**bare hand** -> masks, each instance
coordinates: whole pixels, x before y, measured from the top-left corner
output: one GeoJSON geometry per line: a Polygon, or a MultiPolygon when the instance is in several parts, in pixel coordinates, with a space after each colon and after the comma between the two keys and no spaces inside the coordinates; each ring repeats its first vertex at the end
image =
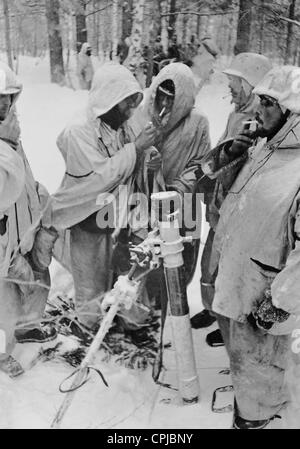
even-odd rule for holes
{"type": "Polygon", "coordinates": [[[151,158],[146,164],[148,170],[152,171],[156,171],[161,167],[162,163],[162,158],[160,153],[158,152],[153,152],[154,154],[151,158]]]}
{"type": "Polygon", "coordinates": [[[153,125],[154,124],[150,123],[146,125],[146,126],[141,132],[135,141],[136,150],[138,151],[142,151],[146,150],[153,145],[154,145],[158,135],[158,131],[157,130],[153,125]]]}
{"type": "Polygon", "coordinates": [[[246,152],[250,146],[251,147],[253,143],[254,132],[249,130],[243,130],[242,132],[238,134],[229,150],[230,154],[231,154],[235,156],[239,156],[246,152]]]}

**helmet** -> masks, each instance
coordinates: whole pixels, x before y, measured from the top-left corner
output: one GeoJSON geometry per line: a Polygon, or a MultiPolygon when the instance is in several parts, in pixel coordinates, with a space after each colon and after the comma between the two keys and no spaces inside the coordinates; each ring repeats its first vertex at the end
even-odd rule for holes
{"type": "Polygon", "coordinates": [[[216,58],[218,56],[219,52],[219,50],[216,44],[213,40],[213,39],[207,36],[208,37],[204,37],[201,41],[201,43],[204,47],[212,56],[216,58]]]}
{"type": "Polygon", "coordinates": [[[2,62],[0,62],[0,94],[3,95],[15,95],[20,93],[22,89],[22,84],[18,81],[16,76],[12,70],[10,69],[8,65],[2,62]]]}
{"type": "Polygon", "coordinates": [[[258,83],[266,74],[272,67],[270,60],[266,57],[260,54],[247,52],[248,53],[241,53],[235,56],[232,61],[228,69],[224,70],[223,73],[239,77],[247,81],[251,86],[255,87],[258,83]]]}
{"type": "Polygon", "coordinates": [[[288,65],[275,68],[268,72],[264,78],[260,81],[253,91],[256,95],[266,95],[278,100],[279,105],[295,113],[300,114],[300,68],[298,67],[288,65]]]}

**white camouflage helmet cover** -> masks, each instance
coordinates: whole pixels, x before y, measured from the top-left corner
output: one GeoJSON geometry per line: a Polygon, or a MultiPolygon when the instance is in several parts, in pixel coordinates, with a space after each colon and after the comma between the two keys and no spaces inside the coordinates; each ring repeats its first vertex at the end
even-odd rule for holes
{"type": "Polygon", "coordinates": [[[256,53],[247,52],[238,54],[234,57],[229,67],[222,72],[226,74],[236,76],[241,78],[248,82],[252,87],[255,87],[272,67],[270,60],[266,57],[256,53]]]}
{"type": "Polygon", "coordinates": [[[2,62],[0,62],[0,95],[17,95],[21,93],[22,89],[22,85],[19,81],[14,73],[9,67],[8,65],[2,62]]]}
{"type": "Polygon", "coordinates": [[[279,105],[287,109],[296,114],[300,114],[300,68],[298,67],[288,65],[275,68],[270,71],[266,75],[256,87],[253,92],[258,95],[266,95],[278,100],[279,105]]]}

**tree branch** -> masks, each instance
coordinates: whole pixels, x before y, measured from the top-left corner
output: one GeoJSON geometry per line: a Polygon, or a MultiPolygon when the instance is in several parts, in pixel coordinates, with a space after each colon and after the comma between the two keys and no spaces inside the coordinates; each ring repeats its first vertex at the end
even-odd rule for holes
{"type": "Polygon", "coordinates": [[[86,14],[84,15],[87,17],[91,15],[96,14],[98,12],[100,12],[112,6],[112,3],[109,4],[104,7],[99,9],[86,14]]]}
{"type": "Polygon", "coordinates": [[[161,17],[166,17],[176,15],[187,15],[206,16],[223,15],[236,14],[239,12],[235,9],[232,9],[232,10],[216,12],[207,12],[187,11],[180,11],[172,13],[165,13],[161,14],[161,17]]]}
{"type": "Polygon", "coordinates": [[[300,27],[300,22],[296,20],[287,18],[283,16],[277,16],[277,18],[286,22],[291,23],[300,27]]]}

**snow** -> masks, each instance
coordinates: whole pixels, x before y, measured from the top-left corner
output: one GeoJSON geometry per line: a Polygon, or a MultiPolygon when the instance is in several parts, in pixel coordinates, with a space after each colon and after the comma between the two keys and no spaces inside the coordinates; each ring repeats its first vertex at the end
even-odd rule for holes
{"type": "MultiPolygon", "coordinates": [[[[232,423],[232,413],[212,413],[211,402],[214,389],[221,386],[230,385],[230,375],[219,373],[228,367],[228,361],[224,348],[210,348],[205,342],[206,334],[215,329],[215,324],[208,329],[193,331],[194,348],[200,388],[200,403],[188,406],[182,404],[177,391],[153,384],[150,370],[142,371],[130,370],[111,362],[103,363],[99,354],[94,365],[101,370],[108,382],[109,388],[105,387],[98,375],[93,373],[90,381],[75,393],[73,402],[62,423],[62,428],[134,429],[145,428],[175,429],[230,428],[232,423]]],[[[20,57],[20,77],[24,85],[24,90],[19,100],[18,109],[21,124],[23,145],[36,178],[52,193],[58,188],[64,172],[64,163],[55,143],[57,136],[74,112],[84,106],[87,99],[87,92],[58,86],[50,83],[47,58],[43,60],[20,57]]],[[[60,383],[75,370],[60,360],[33,363],[40,349],[38,344],[17,345],[14,354],[23,365],[26,371],[24,375],[13,381],[0,372],[0,428],[49,428],[64,398],[58,390],[60,383]]],[[[196,107],[202,110],[209,119],[212,142],[214,145],[225,128],[226,120],[231,108],[229,97],[223,98],[229,92],[223,75],[218,74],[213,77],[212,82],[204,87],[198,96],[196,107]]],[[[71,297],[74,293],[71,276],[57,264],[51,266],[52,288],[50,298],[60,293],[71,297]]],[[[200,256],[193,281],[187,290],[191,316],[202,309],[200,293],[200,256]]],[[[176,369],[174,347],[164,352],[166,368],[162,381],[177,387],[176,369]]],[[[76,347],[77,339],[60,336],[60,353],[76,347]]],[[[232,394],[226,394],[219,399],[221,406],[233,403],[232,394]]],[[[203,226],[201,252],[208,231],[203,214],[203,226]]],[[[172,338],[170,326],[167,320],[166,330],[167,338],[172,338]]]]}

